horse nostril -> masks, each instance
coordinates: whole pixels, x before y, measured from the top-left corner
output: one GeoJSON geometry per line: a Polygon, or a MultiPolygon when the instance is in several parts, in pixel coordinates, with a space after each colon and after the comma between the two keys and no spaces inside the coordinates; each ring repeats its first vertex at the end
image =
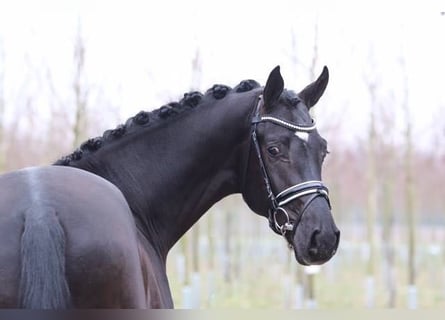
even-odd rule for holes
{"type": "Polygon", "coordinates": [[[311,257],[315,257],[318,253],[318,245],[317,236],[320,232],[320,230],[316,229],[315,229],[310,239],[308,253],[311,257]]]}

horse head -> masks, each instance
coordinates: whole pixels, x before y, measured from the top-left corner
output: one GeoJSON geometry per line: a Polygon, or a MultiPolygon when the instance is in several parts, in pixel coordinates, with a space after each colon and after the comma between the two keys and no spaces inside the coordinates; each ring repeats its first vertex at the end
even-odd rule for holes
{"type": "Polygon", "coordinates": [[[323,94],[328,83],[329,75],[326,66],[317,80],[310,84],[297,94],[292,91],[284,89],[284,82],[278,66],[270,73],[262,94],[257,101],[251,123],[251,144],[243,191],[243,196],[246,202],[253,211],[268,218],[271,228],[277,233],[283,235],[294,250],[297,261],[304,265],[321,264],[329,260],[335,253],[339,243],[340,233],[333,220],[327,187],[321,181],[322,164],[327,153],[327,141],[321,137],[309,112],[323,94]]]}

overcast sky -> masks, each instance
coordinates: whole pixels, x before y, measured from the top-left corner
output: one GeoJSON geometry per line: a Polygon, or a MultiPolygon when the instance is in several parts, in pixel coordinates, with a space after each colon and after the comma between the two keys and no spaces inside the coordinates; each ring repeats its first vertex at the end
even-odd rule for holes
{"type": "MultiPolygon", "coordinates": [[[[29,1],[0,1],[0,49],[3,53],[0,64],[4,74],[4,88],[9,117],[14,117],[14,110],[24,89],[42,95],[41,89],[32,75],[46,69],[50,70],[57,90],[68,95],[73,73],[73,44],[79,26],[86,45],[86,69],[88,85],[119,107],[117,118],[122,121],[141,109],[153,109],[172,99],[177,99],[194,85],[203,91],[216,82],[233,86],[243,79],[252,78],[263,84],[274,65],[281,65],[287,88],[298,90],[308,84],[315,38],[318,44],[317,73],[327,64],[331,72],[330,85],[316,112],[321,127],[328,128],[333,118],[344,124],[338,128],[339,138],[351,143],[366,135],[370,104],[365,81],[374,80],[378,83],[378,104],[395,118],[399,137],[403,126],[404,118],[400,108],[405,71],[409,87],[409,101],[418,145],[430,148],[438,134],[437,126],[445,127],[445,100],[444,80],[445,68],[445,16],[441,15],[445,8],[445,1],[318,1],[310,0],[238,1],[173,0],[151,1],[91,1],[51,0],[29,1]],[[193,80],[191,62],[197,51],[201,54],[202,73],[199,83],[193,80]],[[297,66],[292,61],[292,57],[298,60],[297,66]],[[400,62],[405,60],[405,70],[400,62]]],[[[45,119],[45,98],[37,108],[45,119]]]]}

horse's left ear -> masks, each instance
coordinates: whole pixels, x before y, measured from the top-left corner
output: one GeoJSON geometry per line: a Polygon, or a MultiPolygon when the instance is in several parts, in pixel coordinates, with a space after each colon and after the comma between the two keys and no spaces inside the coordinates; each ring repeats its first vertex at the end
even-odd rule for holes
{"type": "Polygon", "coordinates": [[[275,104],[278,100],[283,91],[284,87],[284,82],[280,72],[280,66],[276,66],[271,72],[266,83],[263,93],[264,105],[266,110],[270,110],[275,104]]]}
{"type": "Polygon", "coordinates": [[[328,67],[324,66],[323,70],[318,79],[303,89],[298,95],[303,101],[309,109],[317,103],[319,99],[323,94],[327,86],[329,78],[329,74],[328,67]]]}

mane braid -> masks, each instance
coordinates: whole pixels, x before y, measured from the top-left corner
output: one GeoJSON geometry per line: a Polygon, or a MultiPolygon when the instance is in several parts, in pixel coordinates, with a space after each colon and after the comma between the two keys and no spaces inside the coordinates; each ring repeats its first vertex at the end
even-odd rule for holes
{"type": "MultiPolygon", "coordinates": [[[[53,165],[69,166],[72,162],[81,160],[87,154],[92,153],[103,147],[107,143],[117,140],[129,133],[134,131],[135,128],[146,127],[165,119],[170,118],[183,112],[194,109],[199,105],[204,95],[196,90],[185,94],[179,102],[171,102],[157,109],[150,112],[146,111],[140,111],[135,116],[131,117],[123,124],[118,125],[115,129],[106,130],[101,137],[97,137],[89,139],[81,144],[80,147],[70,154],[61,158],[53,163],[53,165]]],[[[222,99],[228,94],[233,91],[239,93],[250,91],[260,86],[258,82],[249,79],[241,81],[233,90],[228,86],[219,84],[214,85],[210,89],[206,91],[205,95],[210,96],[218,100],[222,99]]]]}
{"type": "Polygon", "coordinates": [[[211,94],[214,98],[219,100],[220,99],[224,98],[231,89],[229,86],[224,85],[216,84],[205,93],[211,94]]]}
{"type": "Polygon", "coordinates": [[[246,80],[244,80],[239,83],[234,89],[237,93],[246,92],[254,89],[260,87],[260,85],[257,81],[250,79],[246,80]]]}

